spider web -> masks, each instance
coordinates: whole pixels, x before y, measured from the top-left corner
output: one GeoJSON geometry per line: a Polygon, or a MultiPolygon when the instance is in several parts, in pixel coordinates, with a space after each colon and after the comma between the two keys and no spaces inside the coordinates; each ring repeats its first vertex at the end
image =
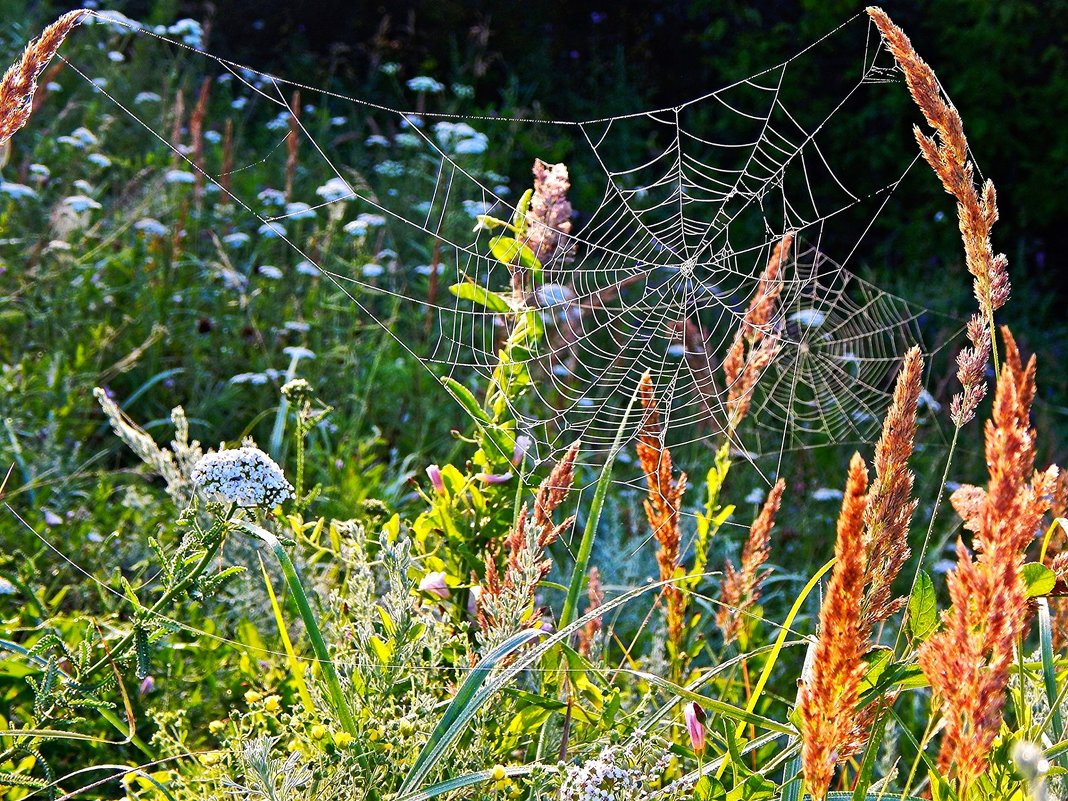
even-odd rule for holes
{"type": "MultiPolygon", "coordinates": [[[[114,34],[151,36],[216,66],[234,92],[276,111],[279,142],[259,163],[285,164],[287,136],[300,138],[302,171],[319,168],[334,188],[278,209],[267,206],[261,196],[233,189],[227,176],[175,151],[266,235],[287,242],[299,262],[337,284],[361,313],[377,321],[430,370],[479,387],[490,381],[512,319],[449,294],[447,286],[469,282],[494,291],[508,291],[510,270],[490,255],[487,234],[471,227],[479,212],[509,220],[517,202],[501,178],[481,169],[474,153],[521,131],[571,139],[577,162],[597,167],[570,177],[599,195],[597,207],[560,238],[559,254],[526,287],[526,306],[537,310],[546,332],[526,360],[535,377],[531,390],[512,410],[540,459],[550,458],[579,436],[589,460],[609,450],[622,426],[627,442],[639,420],[626,409],[643,374],[653,377],[666,438],[672,445],[713,442],[724,434],[726,392],[720,365],[775,245],[789,233],[796,244],[782,268],[782,299],[766,329],[782,347],[755,387],[747,424],[737,435],[736,449],[750,458],[824,444],[870,440],[877,431],[900,359],[909,345],[924,345],[919,320],[928,311],[858,278],[847,267],[858,246],[918,155],[889,180],[872,173],[870,185],[844,185],[824,144],[836,124],[852,125],[850,101],[897,80],[875,30],[860,15],[778,66],[676,107],[588,121],[536,121],[402,111],[253,70],[143,28],[122,16],[94,15],[114,34]],[[838,102],[787,107],[782,88],[813,64],[819,49],[843,38],[855,47],[841,85],[828,87],[838,102]],[[293,89],[306,101],[317,94],[321,108],[344,106],[349,119],[376,133],[349,149],[327,145],[292,106],[293,89]],[[318,213],[349,225],[375,256],[360,268],[335,251],[320,253],[300,241],[301,219],[318,213]],[[384,310],[392,303],[409,304],[425,314],[422,331],[389,328],[384,310]],[[843,254],[824,253],[824,242],[850,245],[843,254]],[[407,150],[404,160],[393,159],[383,145],[407,150]]],[[[173,148],[131,102],[97,87],[139,123],[173,148]]]]}

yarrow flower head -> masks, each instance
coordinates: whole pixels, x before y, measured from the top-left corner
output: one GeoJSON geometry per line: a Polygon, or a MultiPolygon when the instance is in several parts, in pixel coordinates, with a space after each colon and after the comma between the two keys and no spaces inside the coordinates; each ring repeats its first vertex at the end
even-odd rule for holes
{"type": "Polygon", "coordinates": [[[271,507],[293,497],[293,487],[286,479],[281,469],[273,459],[257,447],[247,446],[207,454],[197,461],[190,475],[194,483],[207,497],[244,507],[264,506],[271,507]]]}

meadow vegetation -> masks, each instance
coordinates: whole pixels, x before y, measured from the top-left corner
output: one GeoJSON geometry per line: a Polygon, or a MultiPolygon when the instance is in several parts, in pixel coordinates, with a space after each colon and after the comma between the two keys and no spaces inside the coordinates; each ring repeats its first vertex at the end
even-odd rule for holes
{"type": "MultiPolygon", "coordinates": [[[[228,198],[232,187],[287,215],[286,232],[316,255],[386,282],[401,276],[431,301],[451,289],[437,284],[435,241],[391,234],[387,218],[346,208],[343,184],[303,160],[291,120],[298,115],[317,140],[345,148],[347,119],[293,97],[281,122],[240,82],[197,73],[203,66],[97,17],[72,11],[31,43],[0,81],[0,499],[0,792],[3,798],[252,799],[697,799],[1041,799],[1061,796],[1068,742],[1064,731],[1068,481],[1039,455],[1056,449],[1030,414],[1043,370],[997,322],[1010,297],[1009,262],[990,243],[998,213],[994,183],[978,179],[961,118],[906,37],[880,9],[868,9],[927,125],[915,135],[932,177],[952,198],[976,305],[946,398],[930,396],[921,349],[902,353],[889,408],[873,446],[792,455],[767,487],[755,491],[734,435],[751,422],[750,397],[781,345],[774,323],[794,235],[779,238],[714,377],[725,390],[724,418],[706,447],[673,452],[666,442],[667,400],[641,380],[615,444],[603,459],[585,459],[582,440],[537,464],[514,411],[540,399],[535,344],[546,332],[526,290],[546,262],[563,258],[572,215],[567,167],[537,161],[507,220],[477,206],[443,223],[445,234],[482,228],[481,245],[510,277],[509,286],[450,288],[500,320],[501,339],[489,381],[427,370],[387,328],[433,337],[425,310],[333,282],[228,198]],[[101,89],[120,82],[154,127],[137,131],[55,53],[72,52],[101,89]],[[253,158],[282,141],[284,170],[253,158]],[[104,26],[91,48],[77,25],[104,26]],[[314,195],[334,203],[320,210],[294,199],[314,195]],[[221,186],[203,180],[205,163],[224,176],[221,186]]],[[[384,129],[360,140],[350,179],[393,165],[398,196],[423,201],[420,152],[405,149],[405,129],[384,129]]],[[[483,132],[452,122],[436,131],[485,182],[508,184],[483,132]]],[[[448,103],[465,92],[422,75],[396,84],[401,100],[448,103]]],[[[164,34],[199,46],[200,24],[187,19],[164,24],[164,34]]]]}

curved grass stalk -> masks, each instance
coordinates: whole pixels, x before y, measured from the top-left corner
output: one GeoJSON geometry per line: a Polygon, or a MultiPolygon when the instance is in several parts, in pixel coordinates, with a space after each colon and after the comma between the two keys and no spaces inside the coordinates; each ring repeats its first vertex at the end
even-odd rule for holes
{"type": "Polygon", "coordinates": [[[355,736],[359,733],[344,695],[337,672],[319,626],[302,585],[298,571],[277,537],[269,531],[248,521],[240,520],[237,524],[261,540],[271,549],[279,563],[285,579],[299,610],[325,681],[331,704],[344,730],[349,734],[355,736]]]}
{"type": "Polygon", "coordinates": [[[444,731],[424,748],[399,790],[401,794],[413,792],[418,783],[422,781],[443,757],[449,747],[460,735],[467,725],[494,694],[507,685],[523,671],[530,667],[550,651],[566,641],[572,634],[591,620],[601,616],[647,593],[661,588],[670,582],[660,581],[647,584],[629,591],[605,603],[575,620],[567,626],[562,626],[551,636],[537,629],[534,634],[545,636],[544,640],[483,685],[481,680],[476,691],[463,697],[455,697],[444,714],[451,722],[444,731]]]}
{"type": "Polygon", "coordinates": [[[622,447],[623,436],[638,396],[637,389],[629,401],[596,485],[570,583],[559,623],[561,628],[568,626],[576,614],[581,587],[585,578],[592,549],[611,478],[615,460],[622,447]]]}
{"type": "MultiPolygon", "coordinates": [[[[772,652],[761,673],[746,706],[746,712],[752,712],[766,685],[794,621],[808,596],[817,585],[819,581],[835,564],[836,559],[832,558],[816,572],[802,590],[792,606],[785,620],[775,641],[772,652]]],[[[741,721],[736,728],[735,737],[739,737],[744,733],[745,723],[741,721]]],[[[727,765],[725,760],[720,766],[715,777],[720,778],[727,765]]]]}
{"type": "MultiPolygon", "coordinates": [[[[495,769],[481,771],[450,779],[423,789],[397,796],[393,801],[423,801],[459,789],[488,781],[494,777],[495,769]]],[[[528,775],[538,768],[549,767],[538,763],[519,766],[504,767],[504,775],[509,778],[528,775]]]]}

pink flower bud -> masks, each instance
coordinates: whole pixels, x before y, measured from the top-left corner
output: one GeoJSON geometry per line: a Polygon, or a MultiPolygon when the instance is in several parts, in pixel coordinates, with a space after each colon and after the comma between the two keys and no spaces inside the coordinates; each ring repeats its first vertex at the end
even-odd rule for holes
{"type": "Polygon", "coordinates": [[[698,754],[703,753],[705,746],[705,723],[706,715],[702,707],[695,702],[690,702],[684,706],[684,718],[689,736],[694,752],[698,754]]]}
{"type": "Polygon", "coordinates": [[[527,435],[521,435],[516,438],[511,462],[513,466],[517,466],[521,463],[528,451],[532,443],[531,437],[527,435]]]}
{"type": "Polygon", "coordinates": [[[482,592],[481,586],[477,585],[471,586],[468,598],[467,611],[470,616],[474,618],[477,614],[478,608],[478,602],[482,592]]]}
{"type": "Polygon", "coordinates": [[[445,492],[445,488],[440,469],[438,465],[432,464],[426,468],[426,472],[429,478],[435,493],[441,494],[445,492]]]}
{"type": "Polygon", "coordinates": [[[478,473],[476,478],[486,484],[496,485],[505,483],[511,479],[512,475],[511,473],[496,474],[486,473],[478,473]]]}
{"type": "Polygon", "coordinates": [[[437,571],[426,574],[420,582],[419,587],[420,591],[427,592],[440,598],[445,599],[449,597],[449,589],[446,583],[446,576],[444,572],[437,571]]]}

